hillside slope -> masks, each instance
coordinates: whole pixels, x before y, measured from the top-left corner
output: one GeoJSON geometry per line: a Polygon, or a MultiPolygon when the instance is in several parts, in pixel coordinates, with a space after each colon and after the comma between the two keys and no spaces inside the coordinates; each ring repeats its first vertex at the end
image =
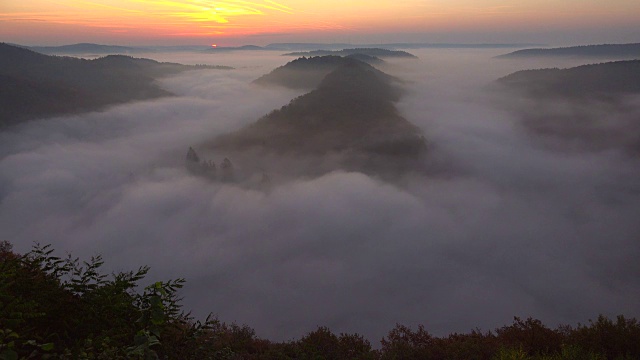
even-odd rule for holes
{"type": "Polygon", "coordinates": [[[518,71],[499,79],[498,82],[509,87],[525,91],[535,96],[551,97],[560,96],[579,98],[596,97],[601,99],[617,97],[619,95],[640,92],[640,60],[629,60],[587,65],[566,69],[546,69],[518,71]]]}
{"type": "MultiPolygon", "coordinates": [[[[400,98],[401,90],[392,77],[373,68],[369,65],[354,59],[345,59],[343,63],[325,76],[316,89],[293,100],[287,105],[266,115],[254,123],[237,131],[217,137],[207,144],[207,148],[215,153],[238,158],[239,153],[252,154],[264,158],[270,153],[279,158],[315,158],[316,162],[322,163],[321,169],[313,169],[319,173],[340,169],[355,170],[376,173],[388,171],[397,173],[407,171],[419,165],[421,157],[427,153],[427,144],[419,129],[399,114],[394,103],[400,98]]],[[[333,57],[329,57],[328,62],[334,61],[333,57]]]]}
{"type": "Polygon", "coordinates": [[[548,69],[519,71],[496,81],[504,91],[502,96],[505,106],[513,110],[521,120],[525,128],[553,146],[564,149],[599,151],[616,149],[635,156],[640,155],[640,60],[633,60],[587,65],[566,69],[548,69]]]}
{"type": "Polygon", "coordinates": [[[376,69],[369,64],[369,61],[375,62],[374,57],[366,57],[367,61],[360,60],[357,55],[343,57],[334,55],[328,55],[326,56],[302,57],[289,62],[284,65],[279,67],[255,80],[254,83],[262,85],[276,85],[296,89],[306,89],[310,90],[316,88],[327,75],[336,69],[341,66],[352,64],[359,64],[359,66],[365,67],[369,70],[376,73],[381,77],[386,77],[390,79],[391,77],[376,69]]]}
{"type": "Polygon", "coordinates": [[[109,105],[138,100],[151,99],[172,94],[158,87],[154,80],[160,77],[192,69],[217,68],[206,66],[189,66],[172,63],[162,63],[147,59],[139,59],[121,55],[112,55],[92,60],[69,57],[48,56],[23,48],[0,43],[0,110],[0,128],[20,123],[27,120],[80,112],[97,110],[109,105]]]}

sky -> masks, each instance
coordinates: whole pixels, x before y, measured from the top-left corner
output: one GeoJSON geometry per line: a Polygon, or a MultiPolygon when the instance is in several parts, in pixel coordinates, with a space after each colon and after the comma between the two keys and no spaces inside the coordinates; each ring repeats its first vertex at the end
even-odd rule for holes
{"type": "Polygon", "coordinates": [[[336,42],[359,43],[404,42],[535,42],[559,45],[601,42],[634,42],[640,38],[640,2],[633,0],[527,0],[517,1],[495,0],[380,0],[374,1],[354,0],[350,1],[332,0],[319,1],[299,0],[228,0],[224,1],[194,0],[3,0],[0,4],[0,41],[19,43],[27,45],[57,45],[84,42],[130,45],[167,45],[206,44],[227,45],[254,44],[263,45],[274,42],[336,42]]]}

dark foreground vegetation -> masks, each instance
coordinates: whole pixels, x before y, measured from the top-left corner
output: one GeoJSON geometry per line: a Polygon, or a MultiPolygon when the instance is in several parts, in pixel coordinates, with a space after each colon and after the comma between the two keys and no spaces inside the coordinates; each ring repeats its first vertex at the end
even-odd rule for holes
{"type": "Polygon", "coordinates": [[[29,253],[22,255],[14,253],[10,243],[4,241],[0,246],[0,359],[289,359],[520,359],[551,360],[606,359],[627,360],[640,358],[640,325],[636,320],[620,316],[613,320],[601,316],[585,325],[549,328],[537,320],[515,318],[513,324],[485,332],[478,330],[441,337],[432,336],[422,325],[416,330],[398,324],[381,340],[379,349],[373,350],[370,342],[357,334],[334,334],[328,328],[320,327],[299,339],[280,343],[258,338],[249,326],[223,323],[211,317],[203,322],[195,320],[181,309],[178,292],[185,280],[181,279],[153,283],[143,289],[139,287],[149,269],[144,266],[135,271],[107,274],[101,272],[102,259],[98,256],[84,262],[70,256],[63,258],[55,256],[50,246],[34,246],[29,253]]]}

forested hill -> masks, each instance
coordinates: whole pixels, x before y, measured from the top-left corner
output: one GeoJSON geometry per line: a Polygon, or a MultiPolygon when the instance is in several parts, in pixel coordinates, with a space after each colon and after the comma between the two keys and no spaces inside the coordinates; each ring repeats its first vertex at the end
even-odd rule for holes
{"type": "Polygon", "coordinates": [[[360,60],[354,57],[344,57],[332,55],[326,56],[301,57],[275,69],[271,72],[258,78],[253,82],[262,85],[277,85],[297,89],[314,89],[319,85],[326,75],[342,65],[353,64],[359,63],[359,66],[367,67],[370,71],[377,72],[382,77],[383,73],[366,64],[360,60]]]}
{"type": "Polygon", "coordinates": [[[637,103],[634,99],[640,94],[640,60],[633,60],[587,65],[566,69],[549,69],[520,71],[499,79],[498,83],[506,87],[508,95],[502,97],[509,108],[513,109],[522,120],[522,124],[546,145],[556,149],[575,151],[595,151],[616,150],[634,157],[640,155],[640,126],[637,103]],[[513,96],[514,90],[520,95],[516,102],[513,96]]]}
{"type": "MultiPolygon", "coordinates": [[[[399,115],[393,103],[399,99],[400,90],[391,77],[362,62],[352,59],[346,60],[323,78],[316,90],[295,99],[289,104],[265,116],[253,124],[236,132],[217,138],[213,144],[213,148],[236,150],[248,148],[261,148],[279,153],[298,154],[323,154],[338,151],[362,152],[407,157],[419,156],[426,147],[425,142],[418,128],[399,115]]],[[[329,63],[341,58],[329,57],[325,60],[329,63]]]]}
{"type": "Polygon", "coordinates": [[[346,49],[331,51],[333,50],[318,50],[306,52],[295,52],[283,54],[287,56],[322,56],[331,55],[346,56],[356,54],[360,54],[383,58],[417,58],[416,56],[405,51],[381,49],[379,48],[355,48],[351,49],[346,49]]]}
{"type": "Polygon", "coordinates": [[[159,87],[153,82],[158,77],[192,69],[215,68],[223,68],[212,66],[189,66],[172,63],[163,63],[147,59],[139,59],[121,55],[112,55],[92,60],[44,55],[21,47],[0,43],[0,128],[16,124],[27,120],[100,109],[108,105],[172,95],[159,87]]]}
{"type": "Polygon", "coordinates": [[[630,44],[613,44],[593,45],[555,48],[541,48],[525,49],[498,56],[498,58],[516,58],[539,57],[591,57],[617,59],[640,59],[640,43],[634,43],[630,44]]]}
{"type": "Polygon", "coordinates": [[[620,95],[640,92],[640,60],[631,60],[579,66],[567,69],[547,69],[519,71],[499,79],[498,82],[509,87],[523,90],[534,96],[547,97],[567,96],[573,98],[592,98],[596,97],[602,99],[614,98],[620,95]]]}

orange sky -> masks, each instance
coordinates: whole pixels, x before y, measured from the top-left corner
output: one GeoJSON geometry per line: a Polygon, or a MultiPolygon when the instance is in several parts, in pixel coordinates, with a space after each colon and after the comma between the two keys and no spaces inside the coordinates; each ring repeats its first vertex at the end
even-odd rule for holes
{"type": "Polygon", "coordinates": [[[283,40],[346,42],[353,41],[416,41],[465,41],[465,35],[469,42],[481,41],[484,33],[484,42],[515,41],[518,34],[524,36],[521,41],[549,41],[554,32],[587,36],[591,34],[611,37],[611,42],[632,40],[640,35],[640,1],[636,0],[525,0],[516,2],[499,0],[369,0],[342,1],[338,0],[309,1],[305,0],[231,0],[221,1],[199,0],[0,0],[0,41],[40,44],[47,43],[67,43],[87,41],[107,43],[137,43],[162,42],[171,44],[216,42],[222,45],[236,43],[262,43],[283,40]]]}

